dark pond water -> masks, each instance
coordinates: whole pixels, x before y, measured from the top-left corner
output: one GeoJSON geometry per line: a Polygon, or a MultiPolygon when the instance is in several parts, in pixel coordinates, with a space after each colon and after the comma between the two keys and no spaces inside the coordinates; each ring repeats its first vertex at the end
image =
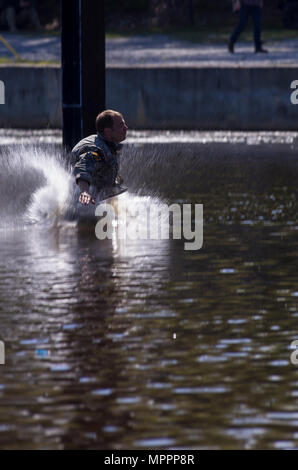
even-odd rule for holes
{"type": "MultiPolygon", "coordinates": [[[[131,190],[126,200],[133,205],[138,197],[155,204],[159,201],[204,204],[204,245],[200,251],[184,251],[184,240],[97,240],[91,223],[84,227],[62,221],[54,226],[38,223],[29,227],[15,222],[31,203],[31,212],[42,206],[54,206],[59,193],[59,174],[66,185],[67,175],[44,156],[48,179],[33,162],[33,150],[27,149],[24,168],[12,162],[4,170],[15,177],[8,185],[1,173],[0,302],[0,338],[5,342],[6,364],[0,366],[0,449],[286,449],[298,448],[298,366],[291,363],[291,342],[298,338],[298,288],[297,281],[298,225],[296,214],[297,188],[297,160],[290,156],[272,154],[265,157],[251,154],[249,148],[244,156],[197,155],[195,149],[185,152],[185,144],[154,154],[150,150],[129,149],[122,171],[131,190]],[[33,202],[31,195],[42,187],[46,188],[33,202]]],[[[1,162],[8,161],[5,151],[1,162]]]]}

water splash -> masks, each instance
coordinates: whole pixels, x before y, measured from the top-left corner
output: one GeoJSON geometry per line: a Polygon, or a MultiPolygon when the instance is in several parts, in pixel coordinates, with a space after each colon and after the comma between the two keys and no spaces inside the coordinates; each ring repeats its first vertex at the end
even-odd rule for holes
{"type": "Polygon", "coordinates": [[[16,145],[3,150],[0,162],[0,205],[1,229],[23,227],[29,224],[52,220],[62,215],[69,209],[70,195],[72,191],[72,183],[71,170],[67,166],[61,153],[34,146],[16,145]]]}
{"type": "MultiPolygon", "coordinates": [[[[68,222],[74,223],[80,220],[87,224],[94,224],[98,220],[95,215],[95,206],[90,204],[87,208],[78,203],[79,190],[75,184],[70,165],[60,147],[45,148],[44,146],[28,145],[21,144],[5,148],[2,152],[0,163],[0,231],[4,232],[10,229],[19,229],[23,230],[34,224],[43,228],[66,226],[68,222]]],[[[129,180],[139,187],[140,194],[131,194],[127,193],[118,198],[111,198],[122,202],[131,207],[155,205],[161,203],[160,199],[152,194],[148,197],[148,191],[144,190],[140,167],[144,168],[144,164],[137,161],[134,152],[130,157],[130,165],[126,165],[133,169],[132,173],[126,172],[129,180]]],[[[130,224],[135,216],[130,212],[129,217],[130,224]]],[[[110,198],[107,202],[111,202],[110,198]]]]}
{"type": "Polygon", "coordinates": [[[59,217],[64,217],[72,204],[70,197],[72,193],[73,179],[70,172],[63,166],[63,162],[56,156],[54,158],[44,155],[41,159],[33,161],[33,168],[40,172],[44,175],[46,182],[45,186],[38,188],[32,195],[31,200],[26,213],[26,220],[34,223],[47,220],[57,221],[59,217]]]}

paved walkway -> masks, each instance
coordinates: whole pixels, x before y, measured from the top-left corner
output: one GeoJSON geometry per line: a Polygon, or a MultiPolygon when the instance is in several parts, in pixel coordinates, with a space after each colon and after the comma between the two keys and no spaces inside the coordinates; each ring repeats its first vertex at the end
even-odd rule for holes
{"type": "MultiPolygon", "coordinates": [[[[294,39],[277,42],[266,42],[266,48],[271,52],[267,54],[254,54],[253,43],[240,43],[236,45],[234,56],[228,52],[224,44],[201,44],[175,40],[164,35],[147,36],[123,37],[106,40],[106,62],[108,67],[127,66],[188,66],[198,67],[203,66],[225,66],[246,67],[254,65],[263,66],[298,66],[298,40],[294,39]]],[[[61,45],[60,36],[32,35],[26,35],[6,33],[1,33],[24,59],[36,61],[60,61],[61,45]]],[[[13,58],[12,54],[0,42],[0,57],[13,58]]]]}
{"type": "MultiPolygon", "coordinates": [[[[23,59],[35,61],[60,61],[61,51],[61,42],[59,36],[50,36],[42,35],[16,34],[1,32],[0,33],[18,53],[23,59]]],[[[12,59],[14,58],[13,54],[0,42],[0,57],[6,57],[12,59]]]]}
{"type": "Polygon", "coordinates": [[[113,39],[108,40],[106,45],[107,57],[107,65],[112,66],[182,66],[186,67],[215,66],[225,66],[246,67],[254,65],[263,66],[276,66],[289,65],[298,66],[298,40],[291,40],[275,43],[266,43],[266,47],[270,52],[270,54],[255,54],[253,44],[251,43],[239,43],[235,48],[235,54],[230,54],[225,44],[199,44],[174,40],[164,36],[153,36],[149,37],[137,37],[113,39]]]}

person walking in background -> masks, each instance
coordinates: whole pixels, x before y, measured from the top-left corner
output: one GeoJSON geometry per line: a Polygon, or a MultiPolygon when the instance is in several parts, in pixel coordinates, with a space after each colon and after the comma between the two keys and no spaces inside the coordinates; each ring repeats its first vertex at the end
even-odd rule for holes
{"type": "Polygon", "coordinates": [[[34,4],[34,1],[24,0],[0,0],[0,28],[9,28],[10,32],[16,32],[18,28],[23,28],[28,26],[38,31],[42,29],[37,11],[34,4]]]}
{"type": "Polygon", "coordinates": [[[268,51],[262,48],[261,33],[261,21],[263,4],[263,0],[235,0],[234,3],[234,11],[238,9],[240,10],[240,15],[239,22],[232,34],[229,41],[228,45],[228,49],[230,53],[234,53],[234,46],[238,38],[242,32],[246,27],[249,16],[251,16],[253,20],[254,29],[254,33],[255,53],[267,53],[268,51]]]}

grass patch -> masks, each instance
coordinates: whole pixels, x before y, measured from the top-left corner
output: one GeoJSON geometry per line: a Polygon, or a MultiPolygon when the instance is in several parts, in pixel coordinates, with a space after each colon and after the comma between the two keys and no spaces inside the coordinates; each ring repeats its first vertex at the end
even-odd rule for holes
{"type": "Polygon", "coordinates": [[[53,65],[60,65],[62,64],[58,61],[49,60],[41,61],[37,61],[25,60],[19,61],[13,58],[3,57],[0,56],[0,65],[6,64],[8,65],[12,65],[16,64],[21,66],[22,65],[38,65],[42,66],[53,65]]]}
{"type": "Polygon", "coordinates": [[[16,60],[5,57],[0,57],[0,64],[11,64],[16,63],[16,60]]]}

